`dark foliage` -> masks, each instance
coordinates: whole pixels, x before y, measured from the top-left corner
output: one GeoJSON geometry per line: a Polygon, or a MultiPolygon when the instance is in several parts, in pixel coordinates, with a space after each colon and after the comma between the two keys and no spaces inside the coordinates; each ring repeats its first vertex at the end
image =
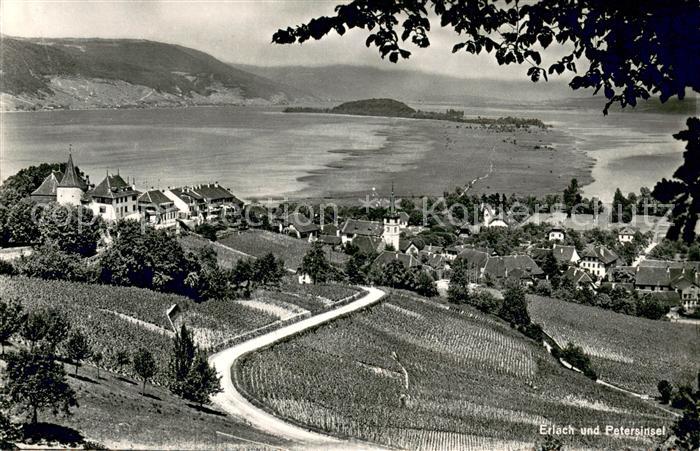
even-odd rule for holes
{"type": "Polygon", "coordinates": [[[6,371],[7,381],[4,392],[14,407],[29,415],[32,423],[36,424],[38,419],[38,411],[48,407],[55,416],[59,413],[70,414],[69,408],[77,405],[75,398],[75,393],[66,381],[66,375],[62,365],[56,363],[50,355],[42,352],[32,352],[21,350],[6,357],[7,365],[6,371]]]}

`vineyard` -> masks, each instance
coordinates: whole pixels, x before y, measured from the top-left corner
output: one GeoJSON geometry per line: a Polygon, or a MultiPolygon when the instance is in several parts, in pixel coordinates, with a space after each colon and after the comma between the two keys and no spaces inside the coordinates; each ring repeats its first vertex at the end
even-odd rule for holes
{"type": "MultiPolygon", "coordinates": [[[[638,400],[600,386],[582,376],[563,369],[537,344],[527,339],[499,321],[471,310],[462,312],[416,297],[394,294],[386,302],[360,313],[344,318],[246,357],[234,368],[235,378],[243,391],[278,415],[313,428],[341,436],[351,436],[385,445],[411,449],[481,449],[485,447],[505,448],[530,446],[540,439],[538,425],[551,423],[581,425],[609,424],[670,425],[670,419],[665,414],[638,400]]],[[[604,437],[577,436],[571,444],[602,447],[647,446],[652,443],[604,437]]]]}
{"type": "MultiPolygon", "coordinates": [[[[275,256],[284,260],[286,268],[296,271],[301,266],[301,262],[304,256],[311,246],[308,241],[291,237],[287,235],[260,230],[249,230],[243,232],[233,233],[220,240],[221,244],[248,254],[259,257],[271,252],[275,256]]],[[[340,264],[345,262],[349,258],[345,254],[333,251],[329,251],[327,256],[331,262],[340,264]]]]}
{"type": "Polygon", "coordinates": [[[571,342],[583,348],[591,357],[593,366],[602,380],[636,392],[651,395],[657,395],[657,383],[664,378],[675,384],[693,382],[699,368],[700,350],[697,342],[700,331],[698,326],[645,319],[617,313],[608,310],[551,299],[533,296],[529,302],[529,311],[533,321],[542,325],[545,331],[562,345],[571,342]]]}
{"type": "Polygon", "coordinates": [[[153,351],[162,375],[167,367],[167,358],[171,344],[172,326],[165,312],[176,303],[178,308],[173,317],[173,324],[177,329],[183,324],[190,328],[198,344],[204,348],[211,347],[258,328],[301,313],[320,311],[330,305],[328,298],[319,298],[321,293],[335,300],[355,294],[358,289],[336,285],[320,285],[308,291],[309,286],[289,285],[295,291],[289,293],[271,290],[256,290],[250,300],[214,300],[198,304],[187,297],[156,292],[145,289],[26,278],[0,276],[0,291],[3,299],[17,299],[29,310],[55,306],[63,311],[71,323],[85,332],[94,349],[101,349],[106,358],[101,365],[111,370],[119,370],[113,358],[119,350],[132,352],[142,346],[153,351]]]}
{"type": "Polygon", "coordinates": [[[218,265],[224,268],[229,269],[233,268],[238,261],[246,258],[245,254],[237,252],[218,243],[210,241],[197,235],[190,234],[179,237],[178,240],[181,245],[186,252],[199,253],[204,248],[209,246],[216,252],[218,265]]]}

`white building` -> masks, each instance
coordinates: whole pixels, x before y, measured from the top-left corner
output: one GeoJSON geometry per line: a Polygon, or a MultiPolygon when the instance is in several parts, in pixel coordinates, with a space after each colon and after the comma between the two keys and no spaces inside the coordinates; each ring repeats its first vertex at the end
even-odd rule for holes
{"type": "Polygon", "coordinates": [[[136,190],[134,186],[128,184],[119,174],[110,176],[108,172],[104,180],[87,193],[88,207],[92,210],[94,214],[100,216],[107,221],[112,222],[118,221],[125,218],[139,219],[138,200],[140,192],[136,190]]]}
{"type": "Polygon", "coordinates": [[[565,231],[562,227],[556,226],[550,229],[548,233],[548,240],[551,241],[564,241],[565,239],[565,231]]]}
{"type": "Polygon", "coordinates": [[[625,227],[621,229],[620,229],[618,233],[618,239],[620,243],[626,243],[634,241],[635,231],[629,227],[625,227]]]}

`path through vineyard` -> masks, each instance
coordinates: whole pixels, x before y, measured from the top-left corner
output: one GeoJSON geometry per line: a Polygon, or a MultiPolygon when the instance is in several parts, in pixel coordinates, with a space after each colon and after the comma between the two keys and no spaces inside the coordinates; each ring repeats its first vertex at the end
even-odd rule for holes
{"type": "Polygon", "coordinates": [[[350,303],[332,310],[311,317],[233,346],[211,356],[208,361],[216,368],[218,374],[221,378],[222,392],[213,397],[213,402],[234,417],[242,419],[262,430],[297,443],[304,449],[315,447],[326,449],[376,449],[381,447],[354,441],[345,441],[308,430],[289,423],[257,407],[250,402],[238,391],[231,378],[231,369],[237,359],[248,353],[253,352],[308,329],[376,303],[385,296],[385,292],[373,287],[362,287],[368,292],[364,296],[350,303]]]}

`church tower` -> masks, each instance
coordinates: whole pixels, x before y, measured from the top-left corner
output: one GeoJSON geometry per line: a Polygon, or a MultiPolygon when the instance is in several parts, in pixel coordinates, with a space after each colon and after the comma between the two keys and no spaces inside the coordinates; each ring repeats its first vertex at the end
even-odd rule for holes
{"type": "Polygon", "coordinates": [[[395,251],[399,251],[400,229],[400,225],[399,216],[396,211],[395,204],[394,188],[392,182],[392,186],[390,202],[390,209],[389,214],[385,217],[383,222],[384,228],[382,236],[384,243],[388,246],[392,246],[395,251]]]}
{"type": "Polygon", "coordinates": [[[81,200],[83,195],[87,188],[86,184],[77,172],[73,163],[72,154],[69,154],[69,158],[66,167],[65,171],[56,189],[56,200],[59,204],[66,205],[81,205],[81,200]]]}

